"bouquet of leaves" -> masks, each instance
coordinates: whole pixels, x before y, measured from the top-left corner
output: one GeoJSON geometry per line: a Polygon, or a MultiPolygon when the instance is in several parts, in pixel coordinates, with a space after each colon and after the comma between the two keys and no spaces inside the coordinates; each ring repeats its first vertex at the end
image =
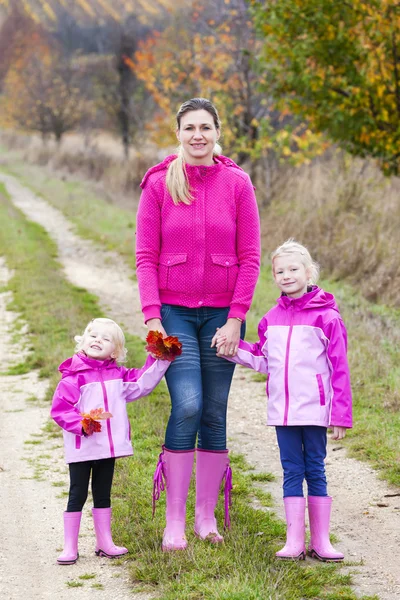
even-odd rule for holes
{"type": "Polygon", "coordinates": [[[146,346],[146,350],[156,358],[170,361],[171,362],[178,356],[182,354],[182,344],[177,337],[169,336],[163,339],[162,333],[158,331],[150,331],[146,338],[147,345],[146,346]]]}
{"type": "Polygon", "coordinates": [[[102,428],[100,421],[108,419],[112,417],[112,414],[108,412],[104,412],[102,408],[98,408],[96,409],[92,409],[89,413],[85,413],[81,414],[82,418],[81,424],[84,432],[87,436],[91,436],[94,432],[100,432],[102,428]]]}

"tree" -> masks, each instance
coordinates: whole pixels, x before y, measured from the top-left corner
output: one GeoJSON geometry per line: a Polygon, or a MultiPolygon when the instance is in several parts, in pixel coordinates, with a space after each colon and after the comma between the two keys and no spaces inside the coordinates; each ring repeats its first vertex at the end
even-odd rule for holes
{"type": "Polygon", "coordinates": [[[377,159],[386,174],[400,174],[400,3],[396,0],[356,0],[336,2],[329,0],[272,0],[265,2],[250,0],[257,27],[263,39],[263,49],[260,55],[264,88],[275,97],[281,110],[287,109],[308,120],[315,131],[325,132],[349,152],[362,157],[371,156],[377,159]]]}
{"type": "Polygon", "coordinates": [[[260,75],[256,58],[261,49],[261,43],[256,37],[253,23],[245,0],[200,0],[172,15],[169,25],[161,32],[155,32],[140,44],[135,56],[135,66],[137,77],[143,81],[159,108],[151,124],[157,144],[171,145],[175,140],[171,116],[182,101],[195,96],[206,96],[217,104],[224,127],[222,142],[224,150],[241,164],[247,163],[253,177],[263,177],[260,188],[265,192],[265,200],[269,199],[273,165],[277,157],[292,158],[304,160],[320,152],[325,147],[320,137],[314,135],[303,123],[295,122],[291,114],[278,112],[270,94],[260,90],[258,86],[260,75]]]}
{"type": "Polygon", "coordinates": [[[82,117],[83,100],[77,82],[77,72],[69,62],[62,59],[53,46],[44,46],[37,48],[28,56],[22,56],[11,66],[5,79],[3,99],[3,109],[11,124],[16,124],[26,130],[39,131],[44,138],[49,134],[53,134],[59,143],[64,133],[73,129],[82,117]]]}

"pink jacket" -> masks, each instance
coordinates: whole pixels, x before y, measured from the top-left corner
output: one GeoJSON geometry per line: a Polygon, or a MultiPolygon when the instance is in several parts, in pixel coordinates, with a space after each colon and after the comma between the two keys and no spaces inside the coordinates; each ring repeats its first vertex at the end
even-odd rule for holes
{"type": "Polygon", "coordinates": [[[347,339],[346,330],[333,296],[314,285],[312,290],[299,298],[291,299],[286,296],[281,296],[274,307],[259,322],[259,342],[252,344],[241,340],[237,356],[230,360],[261,372],[267,374],[268,416],[268,425],[307,425],[352,427],[352,400],[349,370],[347,358],[347,339]]]}
{"type": "Polygon", "coordinates": [[[63,376],[55,391],[50,415],[63,430],[65,457],[68,463],[131,455],[133,453],[130,432],[130,423],[127,415],[126,404],[150,393],[161,380],[170,363],[162,360],[156,360],[149,355],[142,369],[128,369],[122,366],[118,366],[114,360],[99,361],[88,357],[81,352],[64,361],[59,368],[63,376]],[[113,415],[110,419],[101,421],[102,430],[88,437],[83,436],[81,422],[82,418],[81,413],[87,413],[94,408],[102,408],[113,415]]]}
{"type": "Polygon", "coordinates": [[[204,306],[219,307],[230,307],[229,317],[237,317],[244,319],[250,306],[258,276],[260,260],[260,233],[258,209],[253,187],[248,175],[232,161],[223,156],[216,156],[214,165],[208,166],[185,165],[194,200],[191,204],[174,204],[165,184],[167,166],[176,158],[173,154],[148,171],[140,185],[143,189],[137,215],[137,240],[136,244],[137,274],[143,313],[146,321],[151,318],[160,318],[160,307],[162,303],[178,305],[192,308],[204,306]]]}

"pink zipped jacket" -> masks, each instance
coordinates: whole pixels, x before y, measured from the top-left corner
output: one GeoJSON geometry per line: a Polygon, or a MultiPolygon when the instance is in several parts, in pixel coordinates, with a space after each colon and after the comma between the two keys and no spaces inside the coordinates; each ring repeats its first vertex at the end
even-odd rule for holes
{"type": "Polygon", "coordinates": [[[333,295],[313,285],[313,290],[298,298],[292,299],[286,296],[281,296],[274,307],[259,322],[259,341],[254,344],[241,340],[237,355],[230,360],[258,371],[267,374],[268,415],[267,423],[274,426],[291,425],[342,426],[348,428],[352,428],[352,399],[347,352],[347,334],[333,295]]]}
{"type": "Polygon", "coordinates": [[[137,231],[136,248],[137,276],[143,313],[146,321],[152,318],[160,318],[160,306],[164,303],[194,308],[205,306],[218,307],[230,307],[229,316],[244,319],[250,306],[259,272],[260,258],[260,230],[258,209],[253,187],[249,176],[231,160],[221,155],[214,157],[215,163],[209,166],[185,165],[191,191],[194,199],[190,205],[180,203],[175,206],[166,186],[166,175],[168,166],[177,156],[171,155],[147,172],[141,184],[142,192],[137,215],[137,231]]]}
{"type": "Polygon", "coordinates": [[[63,375],[55,391],[50,415],[63,430],[65,457],[67,463],[133,455],[131,440],[130,423],[127,415],[126,404],[149,394],[161,380],[170,363],[164,360],[156,360],[149,355],[142,369],[128,369],[123,366],[118,366],[115,360],[99,361],[88,357],[80,352],[69,358],[60,365],[59,370],[63,375]],[[87,437],[82,432],[82,414],[98,408],[113,414],[112,418],[101,421],[102,430],[87,437]]]}

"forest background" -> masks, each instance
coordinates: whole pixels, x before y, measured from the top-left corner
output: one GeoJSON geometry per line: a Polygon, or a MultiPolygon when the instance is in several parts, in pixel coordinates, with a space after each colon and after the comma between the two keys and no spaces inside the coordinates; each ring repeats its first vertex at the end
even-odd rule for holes
{"type": "MultiPolygon", "coordinates": [[[[334,3],[329,0],[287,0],[264,2],[237,0],[160,1],[98,0],[0,0],[0,119],[4,138],[4,131],[37,132],[44,143],[29,154],[42,163],[48,161],[74,172],[79,171],[105,184],[112,197],[119,193],[137,195],[137,186],[146,168],[175,147],[174,115],[182,100],[196,96],[209,97],[218,107],[223,124],[222,150],[249,171],[256,184],[261,208],[268,207],[269,218],[263,220],[266,253],[293,232],[295,222],[297,238],[308,244],[328,274],[355,282],[367,298],[398,305],[400,297],[398,178],[400,159],[400,87],[399,4],[393,0],[377,0],[334,3]],[[72,132],[79,132],[84,143],[67,151],[72,132]],[[112,141],[120,139],[123,155],[112,141]]],[[[27,141],[9,134],[8,141],[28,148],[27,141]]]]}

